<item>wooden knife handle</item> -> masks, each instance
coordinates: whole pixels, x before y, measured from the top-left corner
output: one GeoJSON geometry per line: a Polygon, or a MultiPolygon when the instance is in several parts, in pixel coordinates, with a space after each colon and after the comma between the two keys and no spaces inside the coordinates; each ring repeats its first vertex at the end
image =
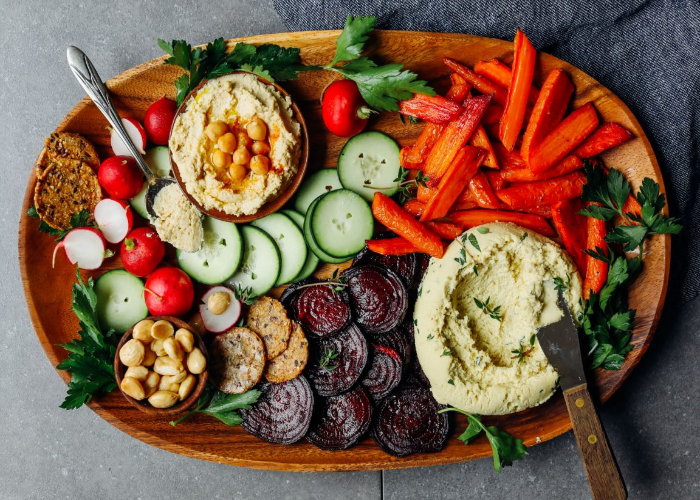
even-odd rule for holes
{"type": "Polygon", "coordinates": [[[592,494],[594,500],[623,500],[627,498],[627,492],[618,466],[586,385],[585,384],[564,391],[564,396],[592,494]]]}

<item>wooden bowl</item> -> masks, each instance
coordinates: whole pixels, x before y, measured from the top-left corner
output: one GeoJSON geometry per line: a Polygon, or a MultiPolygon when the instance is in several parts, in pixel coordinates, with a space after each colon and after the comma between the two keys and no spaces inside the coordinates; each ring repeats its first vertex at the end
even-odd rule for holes
{"type": "MultiPolygon", "coordinates": [[[[172,172],[187,199],[201,212],[216,219],[237,223],[245,223],[259,219],[277,211],[292,197],[299,187],[303,179],[309,163],[309,139],[307,125],[296,103],[292,100],[291,107],[295,118],[300,126],[301,153],[297,172],[289,185],[274,198],[269,200],[254,214],[236,216],[217,209],[205,209],[203,205],[188,192],[180,174],[179,169],[170,152],[170,161],[172,172]]],[[[189,100],[210,80],[204,80],[189,93],[177,110],[171,133],[178,116],[186,110],[189,100]]],[[[237,71],[230,74],[240,73],[253,75],[264,84],[273,86],[277,91],[285,97],[291,97],[288,92],[280,86],[252,73],[241,71],[237,71]]]]}
{"type": "MultiPolygon", "coordinates": [[[[119,355],[119,351],[126,342],[132,338],[133,325],[122,337],[117,347],[114,360],[114,368],[117,384],[122,394],[129,402],[133,406],[143,412],[153,416],[170,417],[183,413],[193,407],[202,394],[208,379],[208,369],[196,376],[198,380],[196,385],[191,394],[184,400],[177,403],[173,407],[161,409],[151,406],[146,399],[139,401],[126,394],[121,388],[121,383],[127,368],[121,361],[119,355]]],[[[186,329],[192,333],[195,341],[195,346],[201,350],[207,360],[207,366],[209,361],[207,351],[203,341],[199,334],[195,331],[185,322],[173,316],[150,316],[144,319],[156,321],[161,320],[166,320],[173,324],[175,331],[181,328],[186,329]]]]}

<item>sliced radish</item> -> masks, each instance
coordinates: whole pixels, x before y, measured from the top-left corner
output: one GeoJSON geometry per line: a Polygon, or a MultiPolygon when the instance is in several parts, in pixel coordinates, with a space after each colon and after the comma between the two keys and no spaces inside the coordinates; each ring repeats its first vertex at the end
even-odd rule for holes
{"type": "Polygon", "coordinates": [[[232,290],[224,286],[212,286],[202,297],[202,302],[199,306],[199,310],[201,315],[203,324],[208,331],[216,334],[225,332],[234,326],[240,318],[242,308],[241,303],[235,296],[232,290]],[[228,294],[230,299],[230,304],[226,310],[220,314],[215,314],[209,310],[208,303],[209,296],[217,292],[223,292],[228,294]]]}
{"type": "Polygon", "coordinates": [[[101,265],[105,257],[106,251],[106,245],[105,240],[102,235],[96,228],[77,228],[70,231],[61,242],[57,244],[54,250],[53,257],[52,266],[55,265],[55,259],[59,248],[63,248],[71,264],[77,264],[79,268],[86,270],[91,270],[98,269],[101,265]]]}
{"type": "Polygon", "coordinates": [[[131,209],[128,203],[120,200],[110,199],[102,199],[96,206],[94,212],[94,219],[107,242],[112,243],[121,243],[131,230],[133,223],[133,217],[131,209]]]}
{"type": "MultiPolygon", "coordinates": [[[[144,128],[138,121],[133,118],[122,118],[121,121],[127,133],[138,150],[141,154],[145,154],[146,140],[146,133],[144,128]]],[[[133,156],[122,140],[115,131],[111,128],[111,146],[115,156],[133,156]]]]}

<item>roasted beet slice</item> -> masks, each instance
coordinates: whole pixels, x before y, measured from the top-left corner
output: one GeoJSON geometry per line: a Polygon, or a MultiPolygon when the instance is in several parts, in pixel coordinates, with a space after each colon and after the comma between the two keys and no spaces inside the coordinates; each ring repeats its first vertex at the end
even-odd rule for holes
{"type": "Polygon", "coordinates": [[[371,339],[374,344],[386,346],[397,352],[401,358],[405,370],[411,361],[412,357],[413,343],[412,338],[407,336],[402,325],[400,327],[381,334],[372,335],[371,339]]]}
{"type": "MultiPolygon", "coordinates": [[[[366,247],[360,251],[353,261],[352,267],[367,264],[375,264],[381,267],[385,267],[395,272],[403,281],[406,286],[410,286],[415,279],[417,267],[417,254],[409,254],[397,256],[382,255],[374,252],[366,247]]],[[[394,237],[394,233],[384,233],[376,237],[379,239],[394,237]]]]}
{"type": "Polygon", "coordinates": [[[430,383],[421,366],[417,355],[414,356],[403,377],[402,386],[409,387],[418,387],[429,388],[431,387],[430,383]]]}
{"type": "Polygon", "coordinates": [[[349,390],[358,381],[364,370],[368,359],[368,346],[365,337],[356,325],[352,324],[339,334],[333,337],[311,343],[312,350],[310,362],[306,373],[313,388],[320,396],[333,396],[349,390]],[[327,352],[335,353],[335,357],[327,362],[326,368],[321,367],[321,360],[327,352]]]}
{"type": "Polygon", "coordinates": [[[372,264],[349,268],[341,275],[346,284],[352,300],[354,314],[358,325],[366,332],[372,334],[383,333],[395,328],[404,320],[408,307],[408,294],[406,288],[397,274],[390,270],[372,264]]]}
{"type": "Polygon", "coordinates": [[[344,290],[339,290],[331,285],[315,284],[324,282],[316,279],[308,279],[287,288],[281,297],[281,301],[301,325],[307,335],[316,338],[325,338],[337,333],[349,324],[352,318],[348,293],[344,290]]]}
{"type": "Polygon", "coordinates": [[[425,452],[437,452],[443,448],[449,431],[449,424],[447,414],[438,414],[441,407],[435,400],[428,389],[407,388],[394,393],[386,398],[379,408],[372,435],[383,451],[396,456],[405,456],[412,453],[425,452]]]}
{"type": "Polygon", "coordinates": [[[335,396],[319,398],[310,430],[307,436],[307,440],[322,449],[333,450],[345,449],[356,443],[367,431],[370,425],[372,417],[372,404],[366,393],[361,387],[357,387],[349,392],[335,396]]]}
{"type": "Polygon", "coordinates": [[[394,350],[388,347],[376,344],[372,346],[372,361],[369,370],[360,383],[368,392],[373,401],[377,402],[388,396],[395,387],[397,387],[401,380],[403,364],[400,355],[394,350]]]}
{"type": "Polygon", "coordinates": [[[417,291],[429,264],[430,260],[430,255],[423,253],[415,254],[417,262],[417,267],[413,282],[409,287],[411,291],[417,291]]]}
{"type": "Polygon", "coordinates": [[[242,427],[247,431],[262,440],[273,443],[282,444],[290,444],[298,441],[306,435],[310,425],[314,402],[314,396],[308,381],[302,375],[294,379],[280,384],[268,383],[262,383],[259,387],[262,394],[256,403],[248,410],[240,410],[243,420],[242,427]]]}

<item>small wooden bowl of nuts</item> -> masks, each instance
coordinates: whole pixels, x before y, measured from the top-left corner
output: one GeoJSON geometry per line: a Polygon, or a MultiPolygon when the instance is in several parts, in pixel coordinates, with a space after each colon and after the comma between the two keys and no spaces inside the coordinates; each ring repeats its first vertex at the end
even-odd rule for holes
{"type": "Polygon", "coordinates": [[[208,379],[207,362],[208,356],[206,348],[199,334],[185,322],[172,316],[151,316],[137,323],[124,334],[117,347],[114,362],[116,381],[124,397],[135,407],[148,414],[156,416],[171,416],[182,413],[192,407],[202,394],[208,379]]]}

